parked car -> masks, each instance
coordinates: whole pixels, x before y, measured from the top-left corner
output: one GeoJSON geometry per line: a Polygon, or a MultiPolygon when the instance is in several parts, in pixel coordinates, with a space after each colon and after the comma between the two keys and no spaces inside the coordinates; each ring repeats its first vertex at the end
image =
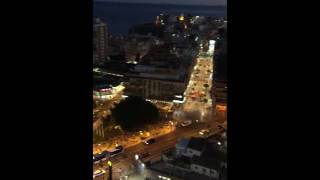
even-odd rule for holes
{"type": "Polygon", "coordinates": [[[117,147],[113,150],[109,152],[111,157],[117,156],[117,155],[121,154],[124,150],[123,146],[119,145],[117,146],[115,146],[117,147]]]}
{"type": "Polygon", "coordinates": [[[93,175],[93,179],[94,178],[104,175],[106,172],[106,171],[101,169],[102,170],[98,170],[94,171],[93,175]]]}
{"type": "Polygon", "coordinates": [[[150,139],[145,141],[144,143],[148,145],[151,144],[155,143],[156,142],[154,138],[152,138],[150,139]]]}
{"type": "Polygon", "coordinates": [[[217,125],[218,129],[221,130],[225,130],[225,128],[223,126],[219,125],[217,125]]]}
{"type": "Polygon", "coordinates": [[[199,135],[204,136],[205,136],[209,135],[210,131],[209,129],[203,129],[199,131],[199,135]]]}
{"type": "Polygon", "coordinates": [[[186,120],[182,122],[181,125],[183,127],[184,127],[188,126],[192,124],[192,121],[190,120],[186,120]]]}
{"type": "Polygon", "coordinates": [[[119,145],[114,148],[118,150],[123,150],[123,146],[121,145],[119,145]]]}

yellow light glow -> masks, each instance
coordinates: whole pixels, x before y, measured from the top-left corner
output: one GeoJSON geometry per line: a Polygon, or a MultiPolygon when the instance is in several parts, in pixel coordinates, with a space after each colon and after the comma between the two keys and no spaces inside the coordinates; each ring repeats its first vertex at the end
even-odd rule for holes
{"type": "Polygon", "coordinates": [[[184,15],[180,15],[179,19],[180,21],[184,21],[184,15]]]}
{"type": "Polygon", "coordinates": [[[113,162],[109,161],[107,162],[110,167],[112,166],[112,163],[113,162]]]}

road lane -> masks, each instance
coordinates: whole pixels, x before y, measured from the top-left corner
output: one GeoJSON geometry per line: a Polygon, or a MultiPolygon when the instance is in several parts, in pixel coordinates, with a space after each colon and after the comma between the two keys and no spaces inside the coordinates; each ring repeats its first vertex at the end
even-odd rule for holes
{"type": "MultiPolygon", "coordinates": [[[[134,155],[139,153],[146,152],[150,153],[150,157],[143,160],[148,160],[159,157],[165,151],[169,149],[174,147],[179,139],[183,137],[187,137],[198,136],[199,130],[204,129],[208,127],[209,124],[213,129],[213,133],[218,131],[215,127],[219,124],[214,121],[203,123],[193,123],[192,125],[185,127],[179,127],[171,133],[156,138],[156,143],[148,145],[141,143],[137,145],[129,147],[130,148],[125,149],[123,154],[117,156],[110,159],[113,163],[113,171],[120,168],[124,170],[122,171],[129,172],[135,162],[134,155]]],[[[94,170],[100,167],[99,165],[94,165],[94,170]]],[[[118,175],[114,173],[115,178],[119,178],[119,173],[118,175]]],[[[107,165],[106,162],[104,162],[103,165],[106,169],[107,165]]]]}

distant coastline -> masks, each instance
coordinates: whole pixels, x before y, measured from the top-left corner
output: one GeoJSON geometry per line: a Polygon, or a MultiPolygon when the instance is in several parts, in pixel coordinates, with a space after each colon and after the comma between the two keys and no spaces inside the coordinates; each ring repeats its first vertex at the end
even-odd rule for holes
{"type": "Polygon", "coordinates": [[[139,24],[150,22],[153,22],[156,16],[163,12],[174,13],[172,14],[183,13],[189,13],[193,15],[217,17],[227,17],[227,8],[223,6],[213,6],[191,5],[184,5],[162,4],[152,4],[132,3],[114,2],[98,1],[94,1],[93,6],[93,15],[100,18],[108,24],[108,29],[110,34],[117,35],[127,35],[129,28],[134,25],[139,24]]]}
{"type": "Polygon", "coordinates": [[[227,4],[224,5],[220,4],[215,5],[211,5],[201,4],[203,5],[197,4],[182,4],[168,3],[164,3],[156,2],[152,3],[140,2],[118,2],[114,1],[98,0],[93,0],[93,3],[110,3],[127,4],[139,4],[156,5],[167,5],[184,6],[212,6],[216,7],[227,8],[227,4]]]}

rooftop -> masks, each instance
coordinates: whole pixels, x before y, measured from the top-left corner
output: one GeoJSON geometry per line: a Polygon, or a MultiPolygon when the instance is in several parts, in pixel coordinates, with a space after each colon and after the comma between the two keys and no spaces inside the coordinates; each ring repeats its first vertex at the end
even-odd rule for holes
{"type": "Polygon", "coordinates": [[[205,148],[203,154],[200,156],[204,159],[207,159],[216,160],[220,162],[226,162],[227,160],[227,154],[222,151],[220,147],[222,147],[216,143],[217,141],[213,143],[208,143],[205,148]]]}
{"type": "Polygon", "coordinates": [[[213,157],[200,157],[194,156],[192,159],[192,164],[196,164],[202,166],[207,167],[211,169],[219,169],[220,167],[220,161],[219,161],[213,157]]]}
{"type": "Polygon", "coordinates": [[[198,138],[192,137],[189,142],[187,148],[194,149],[200,151],[202,151],[204,148],[206,144],[206,140],[203,138],[198,138]]]}
{"type": "Polygon", "coordinates": [[[150,65],[161,68],[170,68],[175,69],[179,67],[181,59],[179,59],[176,55],[172,53],[171,48],[169,45],[164,45],[160,46],[156,46],[152,48],[148,54],[143,57],[141,61],[141,65],[150,65]]]}
{"type": "Polygon", "coordinates": [[[180,167],[189,169],[191,164],[190,162],[190,158],[188,157],[182,156],[177,158],[171,162],[172,164],[180,167]]]}
{"type": "Polygon", "coordinates": [[[106,24],[99,18],[94,18],[93,22],[94,26],[105,26],[106,24]]]}
{"type": "Polygon", "coordinates": [[[93,80],[93,87],[95,90],[100,89],[109,88],[113,86],[119,86],[117,85],[121,84],[122,80],[121,78],[112,76],[110,75],[105,75],[101,77],[95,77],[93,80]]]}
{"type": "Polygon", "coordinates": [[[221,150],[221,146],[217,144],[218,140],[212,141],[208,141],[207,139],[201,138],[192,138],[188,146],[190,145],[194,148],[197,148],[200,152],[200,148],[203,151],[200,157],[198,156],[194,156],[190,159],[191,163],[210,168],[215,169],[219,168],[221,162],[225,162],[227,161],[227,157],[226,152],[221,150]]]}
{"type": "Polygon", "coordinates": [[[182,139],[179,141],[178,142],[176,145],[176,147],[182,148],[186,148],[188,145],[190,140],[188,139],[182,138],[184,139],[182,139]]]}

